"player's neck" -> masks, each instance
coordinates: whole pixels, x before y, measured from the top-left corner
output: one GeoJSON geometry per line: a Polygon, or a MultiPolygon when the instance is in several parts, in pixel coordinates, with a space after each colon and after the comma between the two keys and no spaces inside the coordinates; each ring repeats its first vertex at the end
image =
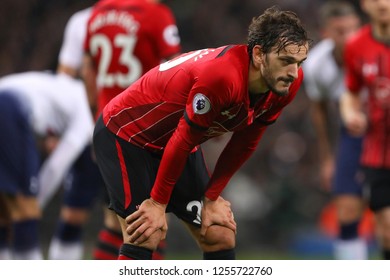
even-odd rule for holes
{"type": "Polygon", "coordinates": [[[339,48],[335,48],[333,51],[333,56],[335,61],[338,66],[338,67],[342,67],[343,65],[343,50],[342,50],[339,48]]]}
{"type": "Polygon", "coordinates": [[[376,23],[377,24],[372,24],[372,34],[375,39],[382,42],[389,44],[390,42],[390,22],[386,24],[382,24],[376,23]]]}

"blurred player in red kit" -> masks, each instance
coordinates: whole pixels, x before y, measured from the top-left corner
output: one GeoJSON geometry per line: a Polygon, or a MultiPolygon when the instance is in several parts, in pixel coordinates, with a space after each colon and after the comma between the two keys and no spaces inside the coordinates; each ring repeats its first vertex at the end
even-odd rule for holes
{"type": "Polygon", "coordinates": [[[180,40],[174,18],[170,10],[163,4],[151,3],[160,1],[134,0],[121,1],[115,0],[102,0],[96,4],[88,23],[85,45],[85,62],[84,77],[87,87],[91,104],[96,104],[97,115],[101,112],[105,105],[114,97],[138,79],[149,70],[162,62],[162,60],[171,58],[180,52],[180,40]]]}
{"type": "MultiPolygon", "coordinates": [[[[100,190],[99,186],[104,184],[95,162],[91,157],[89,146],[83,153],[72,168],[65,185],[64,200],[59,221],[50,245],[48,255],[49,259],[81,259],[83,255],[82,229],[85,223],[98,191],[100,190]]],[[[117,64],[123,71],[127,71],[126,65],[137,65],[134,78],[139,75],[139,70],[142,66],[142,72],[155,65],[164,60],[169,58],[180,51],[179,39],[174,18],[167,7],[159,4],[155,1],[125,1],[130,11],[136,11],[141,19],[136,25],[143,26],[144,20],[150,16],[150,9],[164,16],[160,19],[155,19],[156,30],[152,29],[149,19],[147,24],[148,28],[143,28],[135,34],[141,38],[137,38],[132,33],[132,48],[124,48],[121,57],[112,57],[112,61],[119,60],[117,64]],[[132,51],[141,42],[146,42],[153,45],[153,51],[161,56],[159,61],[156,55],[151,56],[155,59],[150,60],[144,52],[141,57],[137,57],[132,51]],[[141,64],[146,57],[147,61],[146,65],[141,64]]],[[[87,23],[92,13],[92,7],[74,13],[65,27],[64,38],[59,57],[59,62],[57,72],[66,74],[74,78],[78,78],[83,59],[84,45],[87,29],[87,23]]],[[[116,215],[108,211],[104,211],[104,227],[100,230],[98,242],[93,252],[93,259],[117,259],[119,247],[122,242],[122,235],[116,215]]],[[[53,189],[39,193],[41,206],[44,207],[57,189],[53,189]]],[[[165,244],[162,242],[153,257],[157,259],[163,258],[165,244]]],[[[91,83],[95,79],[96,69],[87,67],[87,73],[91,83]]],[[[96,92],[92,93],[93,104],[96,104],[96,92]]],[[[106,30],[97,30],[101,36],[106,30]]],[[[116,31],[110,27],[109,32],[116,31]]],[[[88,56],[85,61],[91,62],[88,56]]],[[[144,48],[147,52],[150,47],[144,48]]],[[[122,90],[119,86],[116,90],[122,90]]],[[[112,6],[115,10],[117,7],[112,6]]],[[[96,89],[93,85],[92,89],[96,89]]]]}
{"type": "Polygon", "coordinates": [[[332,191],[334,198],[334,204],[336,208],[337,231],[338,235],[334,242],[334,258],[339,259],[367,259],[368,255],[366,242],[359,235],[358,229],[365,205],[363,199],[363,189],[361,178],[360,158],[362,138],[349,135],[344,126],[340,125],[339,112],[339,98],[345,91],[343,57],[346,41],[357,31],[360,26],[359,16],[353,5],[346,1],[326,1],[319,11],[319,16],[324,38],[312,48],[304,65],[305,77],[304,82],[307,94],[311,101],[312,117],[317,134],[320,165],[320,173],[321,183],[324,188],[332,191]]]}
{"type": "Polygon", "coordinates": [[[125,242],[121,247],[119,259],[150,259],[159,242],[166,237],[167,225],[164,212],[172,212],[183,221],[202,250],[204,259],[234,259],[236,226],[229,202],[220,196],[228,181],[255,150],[267,126],[275,122],[286,105],[292,101],[302,83],[303,75],[301,64],[306,59],[310,40],[295,13],[272,7],[253,20],[249,27],[248,44],[232,45],[193,51],[155,67],[110,102],[97,122],[94,134],[94,148],[98,164],[109,192],[110,206],[117,214],[121,223],[125,242]],[[220,156],[213,173],[210,177],[203,158],[200,144],[209,139],[231,131],[233,135],[220,156]]]}
{"type": "MultiPolygon", "coordinates": [[[[149,70],[160,63],[169,59],[180,53],[181,49],[180,40],[174,16],[167,6],[151,0],[101,0],[94,6],[87,24],[87,29],[84,47],[85,54],[83,62],[82,75],[86,86],[90,104],[97,117],[109,101],[133,83],[149,70]]],[[[115,214],[110,209],[105,209],[105,219],[106,229],[100,233],[100,242],[107,240],[122,240],[122,236],[109,229],[115,227],[118,222],[115,214]]],[[[98,259],[107,259],[106,246],[102,244],[95,250],[94,257],[98,259]]],[[[153,256],[154,260],[163,258],[165,245],[163,240],[159,245],[159,249],[153,256]]],[[[111,243],[118,244],[116,241],[111,243]]]]}
{"type": "Polygon", "coordinates": [[[390,50],[389,46],[390,38],[390,0],[361,0],[361,8],[369,17],[370,23],[362,28],[347,44],[345,51],[346,79],[347,92],[341,98],[341,116],[350,134],[355,135],[364,135],[361,159],[361,163],[364,167],[365,179],[369,189],[369,205],[375,214],[376,228],[379,244],[382,249],[384,259],[390,259],[390,114],[390,50]],[[360,94],[364,88],[368,91],[367,103],[362,102],[360,94]]]}

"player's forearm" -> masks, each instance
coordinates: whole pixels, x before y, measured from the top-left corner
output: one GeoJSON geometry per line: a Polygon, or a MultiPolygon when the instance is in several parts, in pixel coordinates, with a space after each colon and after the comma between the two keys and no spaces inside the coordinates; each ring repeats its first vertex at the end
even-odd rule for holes
{"type": "Polygon", "coordinates": [[[251,150],[244,151],[237,153],[233,153],[225,148],[218,160],[216,165],[212,176],[209,182],[209,186],[205,194],[207,198],[214,201],[219,197],[231,178],[240,168],[245,161],[252,155],[253,151],[251,150]]]}
{"type": "Polygon", "coordinates": [[[78,69],[76,69],[64,64],[59,64],[57,68],[57,73],[61,73],[66,74],[74,78],[77,78],[78,74],[78,69]]]}
{"type": "Polygon", "coordinates": [[[207,191],[205,195],[208,199],[215,200],[219,197],[231,178],[250,157],[256,149],[257,146],[265,130],[265,127],[262,128],[251,133],[235,133],[230,140],[220,155],[209,183],[207,191]]]}
{"type": "Polygon", "coordinates": [[[40,170],[38,178],[39,186],[39,190],[38,199],[41,207],[44,208],[59,188],[62,180],[64,179],[72,164],[76,159],[79,154],[81,153],[82,149],[79,145],[75,145],[69,141],[64,141],[62,140],[57,146],[56,148],[49,156],[43,164],[40,170]]]}
{"type": "Polygon", "coordinates": [[[313,123],[317,134],[318,144],[318,148],[319,156],[322,163],[332,157],[332,151],[330,143],[330,138],[327,121],[328,119],[327,109],[326,105],[321,102],[317,102],[313,104],[311,115],[312,114],[313,123]]]}
{"type": "Polygon", "coordinates": [[[190,154],[191,150],[190,148],[179,148],[172,142],[170,142],[165,149],[163,157],[160,163],[160,165],[154,185],[151,192],[151,198],[155,201],[161,204],[168,204],[174,187],[184,168],[189,154],[190,154]]]}
{"type": "Polygon", "coordinates": [[[195,130],[197,129],[192,128],[182,119],[178,126],[178,127],[167,144],[163,155],[154,185],[151,192],[152,199],[161,204],[167,204],[169,200],[174,187],[184,168],[188,157],[191,152],[203,136],[203,132],[195,130]]]}
{"type": "Polygon", "coordinates": [[[361,106],[362,108],[360,96],[347,91],[341,96],[340,101],[340,109],[341,117],[344,122],[348,121],[350,115],[355,114],[361,112],[361,106]]]}
{"type": "Polygon", "coordinates": [[[89,104],[91,109],[94,114],[97,109],[98,91],[96,79],[97,75],[96,76],[96,71],[94,68],[92,59],[89,55],[85,55],[83,59],[81,74],[85,87],[87,94],[89,104]]]}
{"type": "Polygon", "coordinates": [[[367,127],[367,119],[365,115],[362,110],[362,102],[359,95],[347,92],[342,95],[340,102],[340,111],[342,120],[347,129],[351,135],[356,136],[361,136],[365,131],[367,127]]]}

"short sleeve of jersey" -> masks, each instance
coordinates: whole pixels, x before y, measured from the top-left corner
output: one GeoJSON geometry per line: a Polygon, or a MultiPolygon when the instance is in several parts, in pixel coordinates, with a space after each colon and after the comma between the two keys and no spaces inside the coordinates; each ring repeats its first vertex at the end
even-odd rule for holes
{"type": "Polygon", "coordinates": [[[85,37],[86,30],[86,26],[89,16],[91,12],[91,8],[87,8],[74,14],[69,20],[65,28],[64,36],[63,41],[59,55],[59,61],[60,63],[76,69],[79,68],[82,62],[83,50],[84,50],[83,46],[85,37]]]}
{"type": "Polygon", "coordinates": [[[90,54],[90,45],[91,33],[89,31],[90,20],[93,18],[94,14],[95,13],[91,13],[91,16],[87,22],[87,26],[84,39],[83,42],[82,48],[84,53],[90,54]]]}
{"type": "Polygon", "coordinates": [[[305,86],[306,92],[309,98],[314,101],[318,101],[322,100],[321,95],[322,97],[321,92],[318,85],[313,72],[311,71],[309,67],[306,67],[304,84],[305,86]]]}
{"type": "Polygon", "coordinates": [[[333,55],[331,55],[333,51],[334,47],[333,41],[329,39],[326,39],[321,41],[309,52],[307,60],[304,62],[303,67],[305,74],[305,78],[303,81],[305,87],[306,93],[309,98],[314,101],[320,101],[325,100],[330,98],[329,94],[324,90],[323,86],[326,82],[324,83],[323,75],[326,75],[327,71],[334,71],[333,68],[329,69],[330,66],[329,61],[333,61],[333,55]]]}
{"type": "Polygon", "coordinates": [[[156,38],[156,46],[159,52],[160,52],[159,57],[167,58],[180,52],[181,50],[180,42],[180,38],[178,30],[175,19],[170,9],[162,4],[159,4],[155,10],[156,16],[151,16],[151,20],[155,21],[153,30],[155,33],[153,37],[156,38]]]}

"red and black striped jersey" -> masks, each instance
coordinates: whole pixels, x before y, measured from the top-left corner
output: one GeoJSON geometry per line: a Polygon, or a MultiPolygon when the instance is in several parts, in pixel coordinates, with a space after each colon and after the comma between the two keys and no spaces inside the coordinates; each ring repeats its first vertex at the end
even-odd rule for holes
{"type": "Polygon", "coordinates": [[[110,130],[125,140],[152,151],[162,151],[178,125],[180,119],[184,118],[190,125],[204,131],[204,134],[199,144],[211,138],[230,132],[238,131],[256,122],[266,125],[273,123],[281,113],[281,109],[294,98],[302,79],[302,72],[299,77],[290,87],[290,94],[285,97],[280,97],[270,92],[264,94],[251,106],[248,90],[248,80],[249,58],[245,45],[237,45],[235,46],[225,46],[214,49],[204,49],[184,54],[153,69],[114,99],[104,110],[103,117],[105,123],[110,130]]]}
{"type": "Polygon", "coordinates": [[[381,168],[390,168],[390,45],[377,41],[373,36],[371,26],[367,25],[360,30],[348,43],[345,51],[346,73],[346,84],[349,90],[355,94],[359,94],[363,88],[368,89],[368,108],[367,112],[369,121],[369,126],[364,139],[361,160],[363,165],[370,167],[381,168]]]}
{"type": "Polygon", "coordinates": [[[249,59],[246,45],[233,45],[216,48],[199,50],[184,54],[151,70],[110,102],[103,110],[103,120],[108,129],[123,139],[147,150],[163,154],[156,180],[151,195],[153,199],[164,204],[168,202],[175,183],[184,167],[188,154],[204,141],[228,132],[233,132],[231,139],[220,156],[209,183],[205,196],[214,200],[219,196],[229,180],[237,170],[252,154],[261,138],[266,126],[276,121],[282,110],[295,96],[303,80],[303,73],[300,68],[298,77],[290,86],[289,93],[285,96],[279,96],[271,92],[256,95],[254,99],[248,91],[249,59]]]}
{"type": "Polygon", "coordinates": [[[125,89],[149,70],[169,58],[179,53],[181,49],[179,36],[174,16],[169,8],[163,4],[154,3],[144,0],[107,0],[99,2],[94,6],[87,25],[87,32],[84,44],[84,50],[91,55],[97,69],[97,84],[99,89],[98,104],[98,112],[100,113],[106,104],[114,97],[125,89]]]}

